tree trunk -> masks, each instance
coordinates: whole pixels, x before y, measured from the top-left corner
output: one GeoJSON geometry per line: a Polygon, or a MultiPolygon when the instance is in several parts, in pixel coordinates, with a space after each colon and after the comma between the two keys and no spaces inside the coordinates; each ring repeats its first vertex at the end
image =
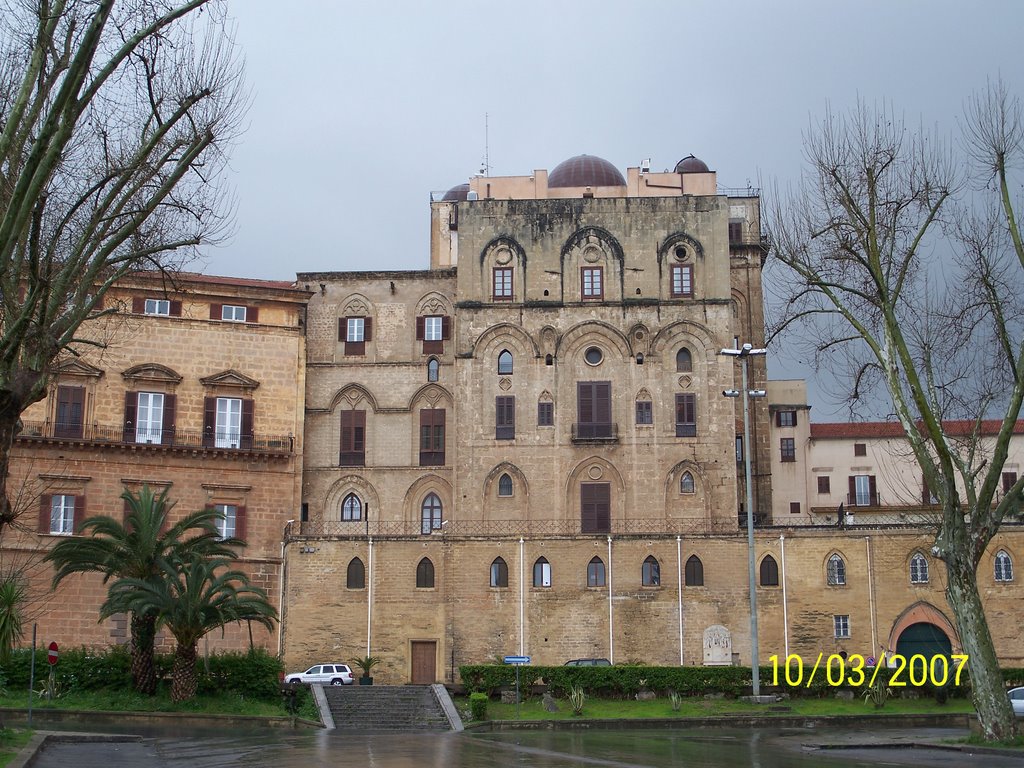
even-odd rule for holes
{"type": "Polygon", "coordinates": [[[1010,704],[977,586],[976,569],[967,554],[956,550],[946,560],[948,584],[946,591],[948,600],[953,609],[963,653],[968,656],[967,667],[970,677],[972,699],[978,715],[983,736],[987,741],[1012,739],[1016,734],[1016,721],[1010,704]]]}
{"type": "Polygon", "coordinates": [[[185,647],[179,643],[176,647],[172,676],[171,699],[175,702],[188,701],[196,696],[198,684],[196,669],[197,652],[195,643],[185,647]]]}
{"type": "Polygon", "coordinates": [[[14,523],[17,516],[16,510],[12,507],[7,490],[7,484],[9,473],[10,457],[15,436],[21,431],[20,410],[17,405],[17,400],[10,391],[0,391],[0,533],[7,527],[14,523]]]}
{"type": "Polygon", "coordinates": [[[133,685],[137,692],[147,695],[155,695],[157,686],[157,681],[154,657],[154,646],[156,630],[156,616],[131,613],[131,669],[133,685]]]}

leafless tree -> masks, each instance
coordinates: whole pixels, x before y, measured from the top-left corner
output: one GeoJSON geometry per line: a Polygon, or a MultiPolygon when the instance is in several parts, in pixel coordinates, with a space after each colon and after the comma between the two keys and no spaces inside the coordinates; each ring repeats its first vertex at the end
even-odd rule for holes
{"type": "Polygon", "coordinates": [[[1024,274],[1024,249],[1015,212],[1021,204],[1012,187],[1023,153],[1021,105],[999,81],[968,102],[960,144],[949,144],[922,130],[910,131],[887,108],[870,109],[862,104],[846,116],[829,115],[805,137],[807,168],[798,189],[778,196],[772,216],[777,248],[768,281],[774,294],[773,336],[796,328],[819,364],[845,381],[852,408],[879,398],[899,420],[929,488],[939,501],[932,554],[944,562],[948,576],[947,596],[968,663],[974,700],[986,738],[1005,739],[1016,731],[977,585],[978,563],[1003,521],[1021,516],[1023,476],[1005,493],[1001,485],[1003,468],[1024,395],[1024,313],[1021,298],[1024,274]]]}
{"type": "Polygon", "coordinates": [[[103,303],[104,294],[124,273],[156,268],[171,273],[196,255],[198,247],[226,234],[234,201],[220,189],[227,151],[238,135],[246,104],[241,65],[235,54],[223,0],[0,0],[0,531],[18,515],[6,492],[10,452],[24,409],[45,397],[53,362],[87,342],[77,334],[82,323],[119,310],[103,303]]]}

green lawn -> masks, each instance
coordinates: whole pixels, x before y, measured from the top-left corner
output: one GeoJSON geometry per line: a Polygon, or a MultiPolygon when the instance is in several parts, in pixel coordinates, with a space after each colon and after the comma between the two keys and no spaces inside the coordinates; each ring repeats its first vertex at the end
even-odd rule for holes
{"type": "Polygon", "coordinates": [[[5,729],[0,729],[0,768],[8,765],[8,764],[30,740],[33,734],[32,730],[14,729],[7,728],[5,729]]]}
{"type": "MultiPolygon", "coordinates": [[[[257,716],[285,716],[289,714],[283,704],[247,698],[232,694],[214,695],[201,695],[188,702],[175,703],[170,700],[169,692],[164,690],[151,697],[128,691],[103,690],[99,691],[69,692],[52,701],[46,701],[37,696],[33,697],[33,709],[42,710],[48,709],[137,712],[168,712],[257,716]]],[[[0,707],[27,708],[27,693],[12,695],[9,691],[0,697],[0,707]]]]}
{"type": "MultiPolygon", "coordinates": [[[[682,698],[679,711],[673,711],[671,702],[667,697],[649,701],[602,699],[586,699],[581,717],[597,719],[627,719],[697,717],[737,715],[783,716],[792,715],[817,716],[882,714],[887,715],[918,714],[969,713],[975,711],[969,700],[953,698],[941,706],[931,698],[914,699],[890,699],[882,709],[876,709],[858,698],[851,701],[832,699],[796,699],[772,705],[761,705],[729,699],[706,700],[702,698],[682,698]]],[[[534,697],[520,704],[520,718],[526,720],[558,720],[574,718],[569,702],[564,699],[557,700],[559,711],[552,713],[544,711],[540,697],[534,697]]],[[[516,716],[516,704],[505,704],[492,700],[488,704],[488,718],[494,720],[514,720],[516,716]]],[[[458,700],[459,711],[468,711],[468,698],[458,700]]]]}

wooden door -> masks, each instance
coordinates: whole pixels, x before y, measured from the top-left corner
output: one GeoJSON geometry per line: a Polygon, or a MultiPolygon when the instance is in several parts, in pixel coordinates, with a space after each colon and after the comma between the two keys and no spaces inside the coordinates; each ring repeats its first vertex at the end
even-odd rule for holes
{"type": "Polygon", "coordinates": [[[412,684],[431,684],[437,682],[436,673],[436,641],[414,641],[411,643],[412,649],[412,684]]]}

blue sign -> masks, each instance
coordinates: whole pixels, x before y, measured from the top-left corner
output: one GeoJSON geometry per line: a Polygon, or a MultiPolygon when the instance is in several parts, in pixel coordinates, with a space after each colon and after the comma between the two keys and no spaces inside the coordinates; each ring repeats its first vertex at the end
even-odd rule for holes
{"type": "Polygon", "coordinates": [[[531,661],[531,656],[504,656],[504,664],[529,664],[531,661]]]}

